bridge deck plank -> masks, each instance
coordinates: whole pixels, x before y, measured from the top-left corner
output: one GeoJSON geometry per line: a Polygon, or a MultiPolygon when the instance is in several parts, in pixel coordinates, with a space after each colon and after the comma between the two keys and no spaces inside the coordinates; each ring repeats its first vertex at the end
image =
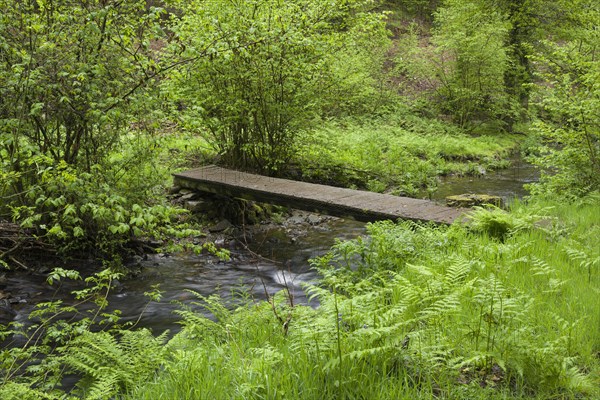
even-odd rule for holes
{"type": "Polygon", "coordinates": [[[269,177],[232,170],[211,165],[174,174],[175,185],[190,189],[270,203],[344,217],[350,217],[364,221],[372,221],[386,219],[405,219],[449,224],[464,216],[465,209],[445,207],[431,201],[349,189],[269,177]]]}

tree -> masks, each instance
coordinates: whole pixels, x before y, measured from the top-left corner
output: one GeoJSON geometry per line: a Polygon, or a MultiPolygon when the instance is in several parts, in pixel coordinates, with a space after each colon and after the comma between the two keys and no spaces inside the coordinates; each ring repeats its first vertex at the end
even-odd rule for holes
{"type": "Polygon", "coordinates": [[[1,0],[0,24],[0,163],[4,172],[12,172],[14,192],[21,193],[27,185],[35,182],[39,176],[30,166],[32,162],[43,157],[55,164],[61,161],[90,171],[93,165],[99,163],[118,144],[120,136],[129,128],[132,101],[142,88],[153,80],[159,68],[151,41],[160,34],[159,19],[161,10],[157,8],[146,8],[146,1],[88,0],[27,0],[15,1],[1,0]]]}
{"type": "Polygon", "coordinates": [[[154,101],[155,82],[164,71],[174,66],[159,51],[164,36],[160,26],[162,9],[147,6],[145,0],[22,0],[16,1],[0,0],[0,166],[0,224],[10,217],[25,230],[0,242],[0,266],[8,261],[23,266],[14,256],[18,250],[26,255],[31,247],[67,256],[81,250],[87,255],[95,254],[107,261],[124,253],[134,238],[157,236],[177,212],[167,207],[152,206],[144,194],[148,194],[149,181],[139,177],[138,171],[150,177],[145,158],[152,150],[130,144],[150,131],[144,127],[154,101]],[[114,154],[127,145],[140,154],[114,154]]]}
{"type": "Polygon", "coordinates": [[[220,154],[222,162],[235,167],[256,169],[265,172],[277,170],[288,161],[293,152],[293,140],[296,134],[307,127],[333,103],[342,103],[354,92],[362,93],[370,83],[367,79],[357,80],[357,76],[365,77],[365,57],[354,63],[339,64],[339,60],[351,53],[358,42],[367,43],[367,49],[385,45],[386,33],[380,16],[367,12],[368,0],[337,0],[325,2],[310,0],[237,0],[218,2],[197,0],[183,5],[183,16],[174,28],[184,48],[183,57],[193,58],[195,54],[207,52],[209,56],[200,59],[175,75],[169,89],[180,101],[188,116],[188,122],[207,128],[208,138],[220,154]]]}
{"type": "Polygon", "coordinates": [[[477,121],[483,121],[497,118],[506,110],[508,99],[504,91],[503,81],[509,64],[509,57],[505,46],[510,26],[503,13],[479,0],[447,0],[436,14],[433,41],[437,47],[440,60],[437,71],[441,84],[438,94],[442,107],[442,112],[451,115],[455,122],[462,127],[477,121]]]}
{"type": "Polygon", "coordinates": [[[383,2],[385,6],[391,9],[398,9],[410,16],[413,16],[429,22],[433,20],[433,16],[435,11],[441,2],[441,0],[387,0],[383,2]]]}
{"type": "Polygon", "coordinates": [[[534,192],[575,197],[600,188],[600,61],[598,60],[600,39],[600,8],[595,1],[577,0],[573,6],[569,8],[569,18],[571,27],[563,38],[568,40],[555,43],[548,40],[544,42],[548,50],[533,58],[539,71],[538,78],[542,80],[536,91],[534,101],[539,117],[534,126],[534,132],[538,134],[543,144],[539,154],[531,159],[542,168],[543,173],[540,185],[533,185],[534,192]]]}

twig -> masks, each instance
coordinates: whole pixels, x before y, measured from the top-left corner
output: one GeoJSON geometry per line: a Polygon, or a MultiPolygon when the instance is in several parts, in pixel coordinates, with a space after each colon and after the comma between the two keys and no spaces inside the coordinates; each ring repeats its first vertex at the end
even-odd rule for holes
{"type": "Polygon", "coordinates": [[[10,262],[11,261],[23,269],[27,271],[30,271],[30,268],[25,265],[16,259],[15,257],[11,256],[9,258],[10,262]]]}
{"type": "MultiPolygon", "coordinates": [[[[0,254],[0,259],[2,259],[14,252],[20,248],[23,242],[19,241],[20,242],[16,242],[16,244],[11,248],[7,250],[0,254]]],[[[8,239],[11,240],[13,239],[8,239]]]]}

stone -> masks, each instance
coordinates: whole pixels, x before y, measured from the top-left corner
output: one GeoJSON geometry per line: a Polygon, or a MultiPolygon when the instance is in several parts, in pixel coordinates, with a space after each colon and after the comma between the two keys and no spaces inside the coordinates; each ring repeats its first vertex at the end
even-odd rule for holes
{"type": "Polygon", "coordinates": [[[226,220],[228,219],[223,219],[213,226],[208,228],[209,232],[214,233],[222,232],[229,228],[233,227],[233,226],[230,221],[226,220]]]}
{"type": "Polygon", "coordinates": [[[181,187],[176,185],[177,186],[172,186],[168,191],[168,193],[172,195],[176,194],[180,192],[182,188],[181,187]]]}
{"type": "Polygon", "coordinates": [[[297,225],[299,225],[305,223],[306,221],[305,217],[301,215],[295,215],[291,217],[286,221],[290,224],[297,225]]]}
{"type": "Polygon", "coordinates": [[[198,194],[194,192],[190,192],[181,196],[180,199],[182,201],[196,200],[199,196],[198,194]]]}
{"type": "Polygon", "coordinates": [[[446,196],[446,205],[450,207],[463,207],[467,208],[477,206],[481,206],[486,204],[490,204],[499,207],[503,207],[503,199],[499,196],[483,194],[462,194],[460,195],[446,196]]]}
{"type": "Polygon", "coordinates": [[[317,225],[323,222],[323,220],[321,216],[314,214],[310,214],[306,219],[307,222],[311,225],[317,225]]]}
{"type": "Polygon", "coordinates": [[[210,211],[213,209],[214,205],[210,202],[199,200],[193,200],[191,201],[186,201],[184,204],[184,208],[194,213],[202,213],[210,211]]]}

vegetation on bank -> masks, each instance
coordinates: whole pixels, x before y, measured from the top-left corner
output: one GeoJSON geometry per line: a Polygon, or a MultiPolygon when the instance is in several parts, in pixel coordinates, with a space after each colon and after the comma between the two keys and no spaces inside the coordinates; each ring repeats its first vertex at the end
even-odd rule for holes
{"type": "Polygon", "coordinates": [[[464,175],[481,176],[492,170],[509,166],[509,155],[517,152],[522,138],[515,135],[500,133],[473,136],[450,124],[413,115],[406,111],[372,119],[342,119],[331,121],[299,138],[296,174],[300,179],[345,186],[412,197],[424,189],[430,192],[435,191],[440,177],[451,175],[464,175]]]}
{"type": "MultiPolygon", "coordinates": [[[[166,136],[194,136],[207,147],[198,150],[201,156],[232,167],[413,196],[421,189],[435,190],[437,175],[481,172],[504,163],[501,158],[515,143],[506,133],[534,133],[540,145],[530,146],[533,161],[548,172],[542,176],[551,192],[572,192],[574,198],[598,188],[598,65],[596,53],[598,8],[591,1],[578,0],[574,3],[537,1],[525,3],[506,1],[490,4],[485,0],[418,2],[359,0],[329,2],[265,0],[217,2],[167,0],[155,2],[94,1],[84,4],[75,1],[4,3],[0,24],[0,129],[0,219],[21,225],[25,233],[38,237],[37,250],[57,252],[62,257],[76,250],[95,253],[96,258],[126,257],[141,239],[159,235],[156,227],[172,232],[182,211],[169,208],[162,195],[171,162],[165,155],[166,136]]],[[[0,242],[2,265],[25,266],[19,256],[32,243],[11,235],[0,242]]]]}
{"type": "Polygon", "coordinates": [[[214,322],[189,310],[182,311],[184,330],[168,343],[172,354],[163,371],[152,382],[132,391],[127,398],[154,399],[167,392],[181,398],[283,398],[306,399],[339,398],[389,399],[394,398],[592,398],[598,395],[600,316],[598,261],[598,194],[567,207],[541,202],[530,206],[516,205],[511,212],[479,209],[474,215],[474,228],[420,226],[409,223],[382,222],[369,225],[368,236],[337,244],[329,254],[313,262],[324,277],[319,285],[306,288],[321,304],[317,309],[301,306],[291,307],[283,292],[269,302],[252,303],[231,311],[220,298],[200,298],[200,303],[215,316],[214,322]]]}
{"type": "MultiPolygon", "coordinates": [[[[469,226],[425,226],[412,223],[379,222],[369,225],[367,236],[336,244],[329,254],[312,261],[323,277],[320,283],[305,288],[321,304],[316,309],[291,303],[283,290],[268,301],[245,300],[232,309],[229,300],[198,295],[197,307],[181,308],[183,330],[168,341],[166,335],[154,336],[147,330],[121,330],[111,325],[119,316],[103,311],[102,295],[115,277],[106,272],[93,279],[92,287],[77,294],[97,303],[80,321],[67,324],[56,316],[77,312],[75,308],[53,303],[38,305],[33,327],[13,326],[4,337],[25,338],[30,345],[3,350],[3,385],[0,391],[4,399],[75,398],[204,398],[237,399],[254,398],[289,399],[357,398],[372,399],[407,398],[593,398],[599,395],[600,289],[598,238],[600,196],[596,192],[571,205],[559,205],[552,201],[513,205],[512,211],[477,209],[469,226]],[[62,379],[72,374],[79,376],[75,389],[66,393],[60,389],[62,379]]],[[[66,277],[59,270],[50,276],[54,280],[66,277]]]]}
{"type": "MultiPolygon", "coordinates": [[[[81,255],[101,261],[107,268],[86,279],[73,304],[40,303],[27,324],[15,322],[0,329],[0,397],[8,399],[79,398],[592,398],[600,396],[599,214],[600,166],[600,64],[597,57],[600,11],[595,1],[512,1],[462,0],[428,1],[369,0],[111,1],[0,1],[0,231],[10,221],[10,234],[0,235],[0,267],[28,268],[24,256],[51,255],[58,262],[81,255]],[[323,280],[306,289],[321,303],[316,309],[290,304],[283,291],[267,302],[248,302],[234,309],[223,299],[199,297],[199,304],[215,317],[209,320],[195,309],[181,308],[183,330],[175,336],[119,325],[119,312],[107,312],[106,294],[122,275],[123,259],[157,240],[200,251],[184,239],[202,234],[189,213],[167,203],[164,193],[172,170],[208,161],[253,171],[411,196],[421,189],[435,190],[438,175],[476,174],[505,165],[504,157],[523,141],[530,160],[542,169],[541,183],[531,186],[533,197],[509,210],[477,209],[469,226],[438,227],[386,222],[369,225],[369,235],[335,245],[330,254],[313,261],[323,280]]],[[[55,268],[48,276],[49,284],[80,277],[78,272],[55,268]]],[[[149,301],[159,301],[160,291],[149,292],[149,301]]]]}

